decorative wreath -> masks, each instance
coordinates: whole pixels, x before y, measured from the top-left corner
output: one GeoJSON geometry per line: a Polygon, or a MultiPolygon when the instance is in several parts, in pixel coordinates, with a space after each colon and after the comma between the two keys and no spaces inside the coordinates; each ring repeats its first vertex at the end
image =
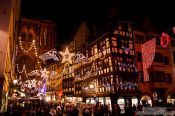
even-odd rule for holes
{"type": "Polygon", "coordinates": [[[163,32],[161,38],[160,39],[160,43],[163,48],[167,48],[170,43],[170,36],[167,34],[163,32]]]}

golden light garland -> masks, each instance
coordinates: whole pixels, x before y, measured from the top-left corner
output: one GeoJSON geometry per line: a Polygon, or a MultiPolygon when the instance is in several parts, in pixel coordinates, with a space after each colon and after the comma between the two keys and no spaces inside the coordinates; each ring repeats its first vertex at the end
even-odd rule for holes
{"type": "MultiPolygon", "coordinates": [[[[20,49],[25,53],[27,53],[31,52],[32,49],[34,49],[35,58],[36,56],[38,59],[38,55],[36,45],[35,39],[33,39],[31,44],[29,48],[28,49],[24,49],[21,39],[21,37],[19,37],[19,43],[20,49]]],[[[39,60],[37,63],[40,64],[39,60]]]]}

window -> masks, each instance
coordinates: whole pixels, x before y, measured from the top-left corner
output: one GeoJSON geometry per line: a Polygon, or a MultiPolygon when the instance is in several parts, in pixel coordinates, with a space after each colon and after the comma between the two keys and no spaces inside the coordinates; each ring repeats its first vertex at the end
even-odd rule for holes
{"type": "Polygon", "coordinates": [[[21,41],[25,41],[26,39],[26,32],[22,32],[21,37],[21,41]]]}
{"type": "Polygon", "coordinates": [[[164,64],[167,65],[169,65],[169,60],[167,56],[164,56],[164,60],[163,58],[164,62],[164,64]]]}
{"type": "Polygon", "coordinates": [[[163,57],[161,53],[155,53],[154,62],[157,62],[162,63],[163,61],[163,57]]]}
{"type": "Polygon", "coordinates": [[[142,62],[142,53],[141,52],[137,52],[137,61],[142,62]]]}
{"type": "Polygon", "coordinates": [[[146,40],[147,41],[148,41],[154,38],[154,36],[152,35],[147,35],[146,40]]]}
{"type": "Polygon", "coordinates": [[[138,74],[139,80],[140,82],[144,82],[144,79],[143,72],[139,72],[138,74]]]}
{"type": "Polygon", "coordinates": [[[31,42],[32,42],[33,38],[34,40],[34,35],[31,33],[29,33],[28,36],[28,41],[31,42]]]}
{"type": "Polygon", "coordinates": [[[168,83],[172,83],[172,77],[170,73],[167,73],[165,74],[166,78],[166,82],[168,83]]]}
{"type": "Polygon", "coordinates": [[[142,35],[135,34],[135,41],[136,43],[140,43],[140,44],[144,43],[144,36],[142,35]]]}
{"type": "Polygon", "coordinates": [[[151,82],[166,82],[166,80],[165,73],[162,71],[152,71],[148,74],[150,75],[151,82]]]}
{"type": "Polygon", "coordinates": [[[117,47],[117,39],[114,37],[112,37],[112,45],[115,47],[117,47]]]}
{"type": "Polygon", "coordinates": [[[160,45],[160,38],[156,38],[156,45],[160,45]]]}

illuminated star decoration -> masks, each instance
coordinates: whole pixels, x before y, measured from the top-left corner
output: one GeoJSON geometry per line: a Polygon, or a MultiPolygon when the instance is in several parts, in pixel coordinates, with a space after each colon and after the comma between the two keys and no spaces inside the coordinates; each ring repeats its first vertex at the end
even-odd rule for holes
{"type": "Polygon", "coordinates": [[[59,52],[62,56],[62,63],[69,62],[71,65],[72,63],[72,58],[74,55],[74,53],[70,53],[68,49],[68,48],[67,46],[65,52],[59,52]]]}
{"type": "Polygon", "coordinates": [[[43,80],[47,80],[49,76],[47,75],[51,72],[49,71],[47,71],[45,67],[44,70],[41,70],[41,78],[42,76],[43,80]]]}

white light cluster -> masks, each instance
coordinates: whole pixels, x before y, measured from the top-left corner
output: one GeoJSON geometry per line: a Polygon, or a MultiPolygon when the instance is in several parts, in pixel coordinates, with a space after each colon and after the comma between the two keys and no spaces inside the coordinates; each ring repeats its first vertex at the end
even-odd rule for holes
{"type": "Polygon", "coordinates": [[[84,63],[88,63],[92,62],[81,53],[80,54],[79,52],[75,54],[75,57],[74,62],[77,63],[83,62],[84,63]]]}
{"type": "Polygon", "coordinates": [[[137,89],[138,85],[137,83],[132,81],[133,82],[125,82],[127,81],[123,82],[125,83],[121,82],[118,84],[118,88],[123,89],[121,90],[126,89],[124,90],[129,89],[137,89]]]}
{"type": "Polygon", "coordinates": [[[24,82],[22,82],[21,87],[21,91],[25,91],[27,88],[30,89],[31,93],[35,93],[38,89],[37,85],[37,81],[34,79],[32,80],[27,80],[24,82]]]}
{"type": "Polygon", "coordinates": [[[61,59],[56,50],[57,49],[53,49],[39,56],[39,58],[45,61],[45,60],[52,59],[56,61],[59,61],[61,59]]]}
{"type": "Polygon", "coordinates": [[[34,75],[39,76],[40,76],[39,70],[34,70],[26,75],[31,76],[36,76],[34,75]]]}

